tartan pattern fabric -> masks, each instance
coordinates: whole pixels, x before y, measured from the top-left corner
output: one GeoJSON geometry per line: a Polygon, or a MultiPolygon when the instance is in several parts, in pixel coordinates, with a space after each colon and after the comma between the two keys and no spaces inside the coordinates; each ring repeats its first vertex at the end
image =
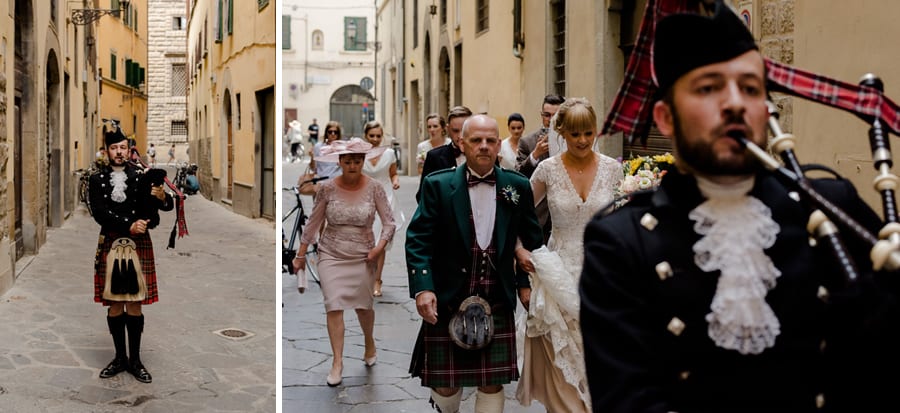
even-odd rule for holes
{"type": "Polygon", "coordinates": [[[158,301],[158,289],[153,249],[150,235],[148,233],[135,235],[110,233],[106,234],[101,233],[98,240],[98,244],[95,256],[94,293],[94,302],[102,303],[105,306],[110,305],[110,301],[103,299],[102,295],[104,287],[106,270],[106,260],[112,241],[126,235],[136,243],[137,251],[147,286],[147,296],[140,304],[148,305],[158,301]]]}
{"type": "MultiPolygon", "coordinates": [[[[422,385],[428,387],[462,387],[483,386],[508,383],[519,378],[516,344],[514,316],[513,312],[493,303],[502,302],[502,298],[491,296],[503,293],[497,288],[500,282],[496,278],[493,264],[497,253],[493,238],[488,247],[483,249],[479,247],[473,230],[472,239],[472,261],[469,273],[469,295],[477,295],[492,303],[492,315],[494,323],[494,333],[491,343],[485,348],[478,350],[467,350],[460,347],[451,340],[449,333],[450,314],[440,319],[436,325],[423,323],[423,340],[424,360],[421,371],[417,374],[421,379],[422,385]]],[[[469,221],[474,229],[474,217],[470,212],[469,221]]]]}
{"type": "Polygon", "coordinates": [[[465,350],[458,346],[450,339],[448,326],[449,316],[434,325],[423,323],[424,335],[423,345],[425,358],[421,371],[417,374],[421,379],[422,386],[434,388],[439,387],[474,387],[509,383],[519,379],[519,374],[516,359],[516,348],[514,316],[512,310],[495,307],[491,310],[495,329],[493,339],[488,346],[480,350],[465,350]]]}
{"type": "MultiPolygon", "coordinates": [[[[643,17],[635,47],[629,59],[623,82],[606,117],[601,134],[606,136],[622,131],[632,143],[636,137],[645,145],[652,120],[652,109],[657,90],[654,80],[652,64],[652,47],[657,21],[671,14],[695,11],[696,2],[689,0],[649,0],[643,17]]],[[[880,118],[884,126],[895,134],[900,134],[900,107],[877,90],[848,83],[792,67],[766,58],[768,89],[777,91],[847,111],[870,121],[875,118],[880,118]]]]}
{"type": "Polygon", "coordinates": [[[661,19],[671,14],[686,12],[690,10],[688,0],[648,0],[636,41],[627,65],[623,81],[607,116],[601,134],[606,135],[622,131],[632,142],[635,136],[639,136],[644,142],[649,131],[650,123],[650,117],[656,91],[652,63],[652,48],[657,22],[661,19]]]}
{"type": "Polygon", "coordinates": [[[883,122],[882,126],[886,127],[894,134],[900,134],[900,107],[881,92],[871,87],[856,85],[837,80],[789,66],[781,63],[766,59],[767,78],[770,90],[789,94],[849,112],[862,118],[869,122],[877,118],[883,122]]]}

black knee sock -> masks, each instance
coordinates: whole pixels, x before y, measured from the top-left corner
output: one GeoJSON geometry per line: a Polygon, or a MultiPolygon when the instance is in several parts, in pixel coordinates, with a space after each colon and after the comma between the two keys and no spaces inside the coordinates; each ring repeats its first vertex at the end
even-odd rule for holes
{"type": "Polygon", "coordinates": [[[127,359],[126,344],[126,314],[122,314],[114,317],[107,315],[107,319],[109,330],[113,338],[115,349],[117,359],[127,359]]]}
{"type": "Polygon", "coordinates": [[[140,355],[141,337],[144,325],[144,316],[142,315],[137,316],[127,315],[128,345],[129,343],[130,357],[130,361],[132,364],[140,361],[140,355]]]}

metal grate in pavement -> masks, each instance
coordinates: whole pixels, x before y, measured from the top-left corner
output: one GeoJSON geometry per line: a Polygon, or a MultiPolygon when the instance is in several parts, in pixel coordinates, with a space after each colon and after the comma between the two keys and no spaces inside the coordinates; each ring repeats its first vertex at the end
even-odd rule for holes
{"type": "Polygon", "coordinates": [[[251,332],[244,330],[236,328],[227,328],[215,331],[212,333],[227,339],[236,341],[243,340],[247,339],[254,336],[255,334],[251,332]]]}

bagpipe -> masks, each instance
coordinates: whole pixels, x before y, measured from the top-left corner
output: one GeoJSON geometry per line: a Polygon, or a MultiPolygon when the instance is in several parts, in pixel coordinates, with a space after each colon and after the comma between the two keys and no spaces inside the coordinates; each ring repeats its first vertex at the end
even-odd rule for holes
{"type": "MultiPolygon", "coordinates": [[[[780,163],[766,151],[744,137],[739,139],[750,153],[758,159],[784,183],[796,190],[807,201],[816,208],[811,214],[807,229],[818,241],[827,245],[834,255],[846,280],[850,283],[858,278],[858,270],[840,236],[842,229],[870,247],[870,256],[874,271],[900,271],[900,219],[897,212],[896,192],[900,179],[890,171],[893,163],[890,149],[889,132],[880,116],[857,115],[869,123],[869,141],[873,159],[873,165],[878,173],[874,180],[874,187],[881,197],[884,224],[878,234],[873,234],[848,214],[816,191],[811,185],[794,151],[795,139],[793,135],[782,131],[778,122],[778,115],[774,104],[767,101],[769,113],[768,125],[773,137],[769,142],[769,150],[782,158],[780,163]]],[[[865,74],[860,82],[860,92],[882,95],[883,82],[873,74],[865,74]]],[[[890,102],[883,94],[882,101],[890,102]]]]}
{"type": "Polygon", "coordinates": [[[144,180],[148,188],[141,188],[141,191],[148,194],[150,190],[150,185],[157,186],[163,184],[173,192],[175,200],[176,218],[175,223],[170,233],[167,249],[175,247],[175,239],[189,235],[184,210],[184,202],[186,195],[169,179],[165,170],[157,168],[150,168],[144,161],[136,147],[132,146],[130,151],[130,162],[135,166],[143,170],[149,179],[144,180]]]}

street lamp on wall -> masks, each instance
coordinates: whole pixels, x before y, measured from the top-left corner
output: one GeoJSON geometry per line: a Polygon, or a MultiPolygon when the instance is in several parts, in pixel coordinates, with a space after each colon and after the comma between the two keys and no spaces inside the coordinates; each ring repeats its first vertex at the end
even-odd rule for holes
{"type": "Polygon", "coordinates": [[[76,9],[72,10],[71,18],[71,22],[76,25],[85,25],[90,24],[98,20],[105,15],[114,15],[118,18],[120,16],[122,11],[127,9],[130,1],[126,0],[119,0],[119,9],[76,9]]]}

